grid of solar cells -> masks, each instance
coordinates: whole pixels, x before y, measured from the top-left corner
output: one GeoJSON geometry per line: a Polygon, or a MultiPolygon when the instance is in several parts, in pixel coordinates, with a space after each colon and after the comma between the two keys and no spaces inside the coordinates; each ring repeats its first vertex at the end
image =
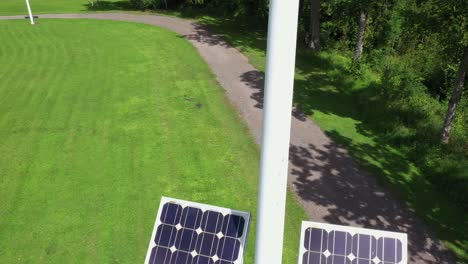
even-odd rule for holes
{"type": "Polygon", "coordinates": [[[244,233],[246,229],[247,221],[243,216],[232,213],[223,215],[221,212],[213,210],[203,210],[195,206],[185,206],[172,202],[168,202],[163,205],[159,218],[159,224],[154,239],[154,246],[151,250],[148,263],[151,264],[235,264],[242,263],[242,249],[245,238],[244,233]]]}
{"type": "Polygon", "coordinates": [[[373,235],[371,231],[363,233],[355,232],[348,232],[342,229],[338,230],[326,229],[318,227],[307,227],[302,236],[302,255],[299,264],[400,264],[406,262],[406,252],[404,252],[404,247],[406,243],[406,235],[404,241],[397,237],[389,233],[387,235],[377,234],[373,235]]]}

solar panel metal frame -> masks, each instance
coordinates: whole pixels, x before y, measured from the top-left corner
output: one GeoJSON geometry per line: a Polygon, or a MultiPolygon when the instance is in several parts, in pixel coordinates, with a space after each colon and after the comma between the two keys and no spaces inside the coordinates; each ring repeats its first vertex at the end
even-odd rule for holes
{"type": "Polygon", "coordinates": [[[178,204],[184,207],[189,206],[198,208],[204,211],[209,210],[219,212],[225,215],[230,214],[242,216],[245,220],[244,229],[241,237],[238,238],[241,245],[239,251],[239,259],[234,262],[240,264],[244,264],[244,250],[246,246],[248,233],[249,229],[250,219],[250,213],[242,211],[221,207],[205,204],[195,202],[172,198],[162,196],[158,211],[152,233],[147,252],[144,264],[148,264],[150,259],[152,249],[156,246],[155,239],[158,227],[162,223],[160,219],[163,207],[167,203],[173,203],[178,204]]]}
{"type": "Polygon", "coordinates": [[[407,264],[407,234],[403,233],[386,231],[348,226],[336,225],[324,223],[308,221],[302,221],[300,241],[299,254],[298,264],[302,264],[304,255],[307,251],[304,246],[305,232],[308,228],[319,228],[324,230],[328,232],[335,231],[339,231],[346,232],[352,234],[361,234],[373,236],[377,238],[382,237],[386,237],[395,238],[400,240],[402,244],[402,259],[400,263],[407,264]]]}

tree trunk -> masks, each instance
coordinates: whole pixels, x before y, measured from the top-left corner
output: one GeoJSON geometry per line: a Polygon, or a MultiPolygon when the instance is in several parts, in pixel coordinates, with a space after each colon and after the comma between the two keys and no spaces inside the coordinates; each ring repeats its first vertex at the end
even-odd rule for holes
{"type": "Polygon", "coordinates": [[[442,128],[441,139],[442,143],[446,144],[449,142],[452,125],[455,115],[457,106],[461,98],[464,82],[465,77],[468,65],[468,47],[465,47],[463,57],[458,69],[457,78],[453,93],[451,98],[449,102],[444,123],[442,128]]]}
{"type": "Polygon", "coordinates": [[[357,41],[355,53],[355,58],[353,58],[357,61],[360,61],[362,56],[363,51],[364,39],[365,32],[367,19],[366,17],[366,13],[362,10],[360,15],[359,22],[359,28],[357,41]]]}
{"type": "Polygon", "coordinates": [[[311,0],[310,15],[309,35],[308,46],[311,50],[312,49],[316,51],[319,51],[321,47],[320,42],[320,0],[311,0]]]}

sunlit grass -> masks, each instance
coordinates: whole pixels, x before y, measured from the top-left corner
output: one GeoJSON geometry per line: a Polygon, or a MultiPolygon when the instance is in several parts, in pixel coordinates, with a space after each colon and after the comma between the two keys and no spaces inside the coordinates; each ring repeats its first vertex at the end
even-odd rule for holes
{"type": "MultiPolygon", "coordinates": [[[[83,20],[42,20],[34,27],[23,20],[0,22],[0,163],[0,263],[143,263],[161,195],[248,211],[253,214],[245,263],[253,263],[259,152],[248,131],[228,102],[210,70],[190,43],[172,32],[146,25],[122,22],[83,20]]],[[[303,211],[290,195],[288,201],[285,243],[285,263],[297,263],[299,225],[305,217],[303,211]]]]}

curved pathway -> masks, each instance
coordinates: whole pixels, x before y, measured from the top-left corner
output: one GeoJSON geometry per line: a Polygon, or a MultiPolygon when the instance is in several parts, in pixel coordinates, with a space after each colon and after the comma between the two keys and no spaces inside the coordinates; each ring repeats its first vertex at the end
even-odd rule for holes
{"type": "MultiPolygon", "coordinates": [[[[456,263],[454,256],[430,231],[416,216],[376,183],[375,178],[362,170],[345,149],[330,140],[321,129],[298,111],[293,111],[290,154],[289,183],[296,196],[312,220],[322,222],[404,232],[408,233],[408,246],[409,263],[456,263]]],[[[120,13],[96,13],[94,14],[66,14],[40,15],[40,18],[80,18],[101,19],[138,22],[167,28],[183,36],[193,44],[210,67],[225,90],[228,97],[238,110],[250,129],[257,143],[260,142],[262,118],[263,75],[251,65],[246,57],[204,27],[191,21],[171,17],[148,15],[135,15],[120,13]]],[[[24,16],[3,16],[0,20],[11,19],[24,19],[24,16]]]]}

